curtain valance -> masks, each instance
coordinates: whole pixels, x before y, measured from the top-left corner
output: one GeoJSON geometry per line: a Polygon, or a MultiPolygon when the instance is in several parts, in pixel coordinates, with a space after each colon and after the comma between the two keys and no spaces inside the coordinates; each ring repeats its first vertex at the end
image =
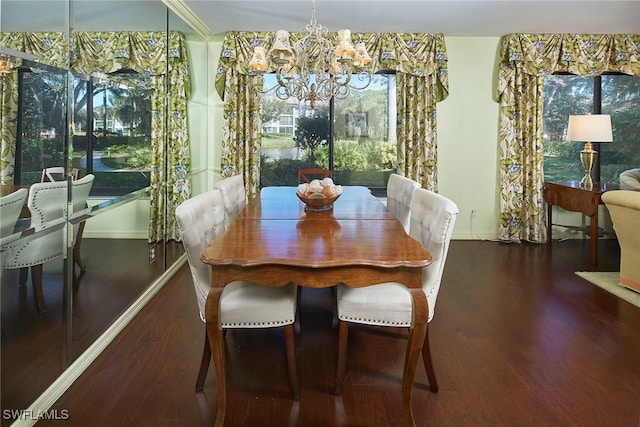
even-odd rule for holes
{"type": "MultiPolygon", "coordinates": [[[[372,59],[370,70],[374,71],[385,70],[390,70],[416,76],[435,76],[437,101],[447,98],[448,90],[447,58],[444,38],[442,34],[401,33],[397,34],[389,33],[352,33],[352,39],[354,43],[362,41],[366,44],[368,52],[372,59]]],[[[227,70],[232,69],[239,74],[248,74],[248,64],[252,56],[255,46],[264,46],[268,51],[273,43],[275,32],[228,32],[225,37],[220,57],[215,84],[218,94],[223,98],[226,78],[228,74],[227,70]]],[[[302,33],[290,33],[290,39],[292,44],[305,35],[302,33]]],[[[335,43],[337,33],[329,33],[328,37],[335,43]]]]}
{"type": "Polygon", "coordinates": [[[640,75],[640,35],[624,35],[620,34],[608,35],[568,34],[510,34],[502,38],[500,59],[501,63],[498,90],[498,97],[503,96],[509,89],[508,82],[513,78],[516,68],[527,75],[536,76],[544,76],[559,72],[567,72],[578,75],[599,75],[605,72],[619,72],[631,75],[640,75]]]}
{"type": "Polygon", "coordinates": [[[131,69],[149,76],[165,75],[168,67],[171,76],[180,80],[187,97],[190,89],[186,44],[183,33],[172,31],[167,38],[165,32],[73,32],[71,36],[72,56],[68,58],[69,46],[65,33],[40,33],[22,32],[0,33],[0,44],[15,50],[40,56],[43,63],[65,69],[69,67],[73,71],[85,74],[92,74],[98,72],[107,74],[123,69],[131,69]]]}

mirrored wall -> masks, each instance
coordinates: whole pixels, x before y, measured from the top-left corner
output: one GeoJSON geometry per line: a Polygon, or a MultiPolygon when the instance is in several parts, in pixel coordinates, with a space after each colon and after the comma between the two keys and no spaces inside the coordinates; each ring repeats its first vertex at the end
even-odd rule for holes
{"type": "MultiPolygon", "coordinates": [[[[179,132],[183,148],[192,139],[206,136],[206,89],[194,82],[206,82],[207,43],[159,0],[100,1],[64,0],[31,1],[3,0],[0,4],[0,93],[3,105],[0,113],[2,200],[0,211],[2,222],[1,328],[1,410],[26,409],[184,254],[181,243],[177,241],[171,215],[175,170],[184,170],[180,179],[191,180],[189,159],[176,161],[175,144],[171,137],[179,132]],[[187,131],[173,131],[175,117],[185,121],[187,131]]],[[[10,425],[13,420],[2,417],[2,425],[10,425]]]]}

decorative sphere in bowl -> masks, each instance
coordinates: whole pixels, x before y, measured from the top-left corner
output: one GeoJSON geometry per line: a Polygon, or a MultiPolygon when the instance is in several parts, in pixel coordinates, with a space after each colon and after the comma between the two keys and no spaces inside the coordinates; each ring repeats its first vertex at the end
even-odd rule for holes
{"type": "Polygon", "coordinates": [[[321,212],[330,210],[333,208],[333,204],[340,196],[340,194],[336,195],[332,197],[327,197],[321,194],[316,193],[308,197],[300,195],[299,193],[296,193],[298,197],[305,205],[305,210],[308,212],[321,212]]]}

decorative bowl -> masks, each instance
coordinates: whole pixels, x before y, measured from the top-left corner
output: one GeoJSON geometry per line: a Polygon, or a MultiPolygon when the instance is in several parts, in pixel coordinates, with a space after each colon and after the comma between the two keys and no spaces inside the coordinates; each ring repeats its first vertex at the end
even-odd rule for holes
{"type": "Polygon", "coordinates": [[[306,197],[302,196],[298,193],[295,193],[298,197],[305,205],[305,211],[310,212],[322,212],[330,210],[333,208],[333,204],[340,196],[340,194],[332,197],[306,197]]]}

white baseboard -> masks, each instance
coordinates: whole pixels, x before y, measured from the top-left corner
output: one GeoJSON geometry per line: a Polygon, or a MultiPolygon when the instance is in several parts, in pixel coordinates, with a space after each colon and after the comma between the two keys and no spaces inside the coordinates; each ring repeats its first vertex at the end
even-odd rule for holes
{"type": "Polygon", "coordinates": [[[186,255],[182,255],[179,259],[141,294],[113,324],[83,353],[26,409],[22,411],[23,416],[18,418],[10,427],[22,427],[33,426],[38,420],[38,415],[42,413],[42,417],[64,417],[66,413],[59,411],[55,413],[48,413],[49,409],[104,350],[168,281],[187,260],[186,255]]]}
{"type": "Polygon", "coordinates": [[[99,239],[129,239],[148,240],[149,236],[148,230],[132,231],[123,231],[103,230],[101,231],[87,231],[83,232],[83,237],[88,239],[92,238],[99,239]]]}

